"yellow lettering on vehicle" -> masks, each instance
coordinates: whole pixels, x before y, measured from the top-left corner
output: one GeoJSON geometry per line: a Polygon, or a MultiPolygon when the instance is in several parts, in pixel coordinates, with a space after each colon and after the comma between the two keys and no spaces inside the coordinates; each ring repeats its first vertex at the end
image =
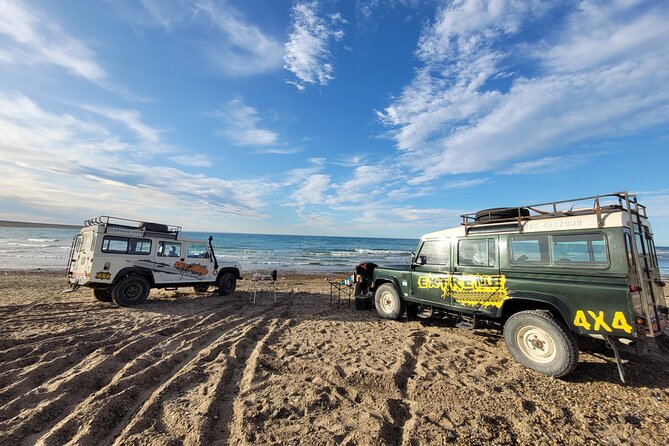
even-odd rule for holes
{"type": "Polygon", "coordinates": [[[615,312],[613,320],[611,326],[614,328],[622,330],[629,334],[632,332],[632,327],[628,323],[625,317],[624,313],[619,311],[620,312],[615,312]]]}
{"type": "Polygon", "coordinates": [[[442,293],[441,297],[445,300],[449,298],[453,300],[453,302],[464,305],[478,307],[485,306],[500,308],[504,300],[508,299],[508,291],[506,287],[506,280],[505,276],[489,275],[480,275],[460,274],[456,275],[448,273],[442,275],[434,276],[430,273],[428,275],[418,277],[417,283],[417,287],[421,289],[440,289],[442,293]]]}
{"type": "Polygon", "coordinates": [[[604,313],[603,311],[599,311],[597,315],[592,311],[588,310],[588,314],[594,319],[594,326],[593,330],[598,331],[602,328],[607,332],[611,332],[612,330],[610,326],[604,321],[604,313]]]}
{"type": "Polygon", "coordinates": [[[604,311],[580,310],[576,310],[573,325],[576,327],[581,327],[589,331],[600,331],[611,332],[614,330],[622,330],[628,334],[632,333],[633,327],[629,325],[624,312],[618,311],[613,313],[613,317],[611,320],[608,312],[609,318],[604,311]],[[611,321],[610,324],[607,320],[611,321]]]}
{"type": "Polygon", "coordinates": [[[577,327],[582,327],[586,330],[590,330],[591,326],[592,325],[588,322],[584,312],[581,310],[577,310],[575,316],[573,324],[577,327]]]}

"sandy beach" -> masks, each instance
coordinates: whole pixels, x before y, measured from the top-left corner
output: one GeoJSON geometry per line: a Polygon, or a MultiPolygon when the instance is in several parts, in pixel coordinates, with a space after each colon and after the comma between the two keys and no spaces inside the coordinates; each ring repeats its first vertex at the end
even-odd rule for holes
{"type": "Polygon", "coordinates": [[[249,281],[241,281],[236,294],[226,297],[183,289],[176,291],[152,291],[150,299],[138,308],[122,308],[96,301],[88,288],[64,295],[65,273],[38,271],[30,272],[0,272],[0,445],[34,444],[57,445],[71,442],[84,445],[206,444],[415,445],[465,444],[665,444],[669,434],[669,358],[655,355],[640,360],[625,354],[628,385],[621,384],[611,356],[583,353],[574,375],[559,380],[525,369],[509,356],[500,333],[493,329],[460,330],[440,321],[388,321],[379,319],[375,311],[356,311],[345,304],[330,306],[325,275],[295,275],[280,277],[276,304],[269,293],[260,294],[256,303],[249,302],[249,281]]]}

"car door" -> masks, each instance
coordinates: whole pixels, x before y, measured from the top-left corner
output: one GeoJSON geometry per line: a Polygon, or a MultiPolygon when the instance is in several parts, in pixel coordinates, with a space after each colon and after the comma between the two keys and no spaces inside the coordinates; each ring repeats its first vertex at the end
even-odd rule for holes
{"type": "Polygon", "coordinates": [[[181,260],[180,268],[182,271],[182,281],[187,282],[209,282],[213,281],[213,267],[214,263],[206,244],[201,242],[187,242],[185,245],[185,258],[181,260]]]}
{"type": "Polygon", "coordinates": [[[411,280],[411,295],[413,300],[417,300],[429,305],[434,304],[441,306],[449,304],[448,285],[450,273],[451,257],[450,251],[451,241],[447,238],[441,238],[439,239],[429,239],[424,241],[420,247],[412,265],[411,280]]]}
{"type": "Polygon", "coordinates": [[[505,278],[499,274],[499,253],[497,236],[463,238],[457,239],[457,244],[453,246],[455,255],[450,284],[450,288],[453,307],[465,311],[481,311],[494,314],[508,296],[505,278]]]}
{"type": "Polygon", "coordinates": [[[181,242],[170,240],[168,241],[159,241],[156,256],[154,274],[154,279],[156,283],[167,284],[179,283],[182,279],[183,272],[181,267],[185,259],[183,256],[183,247],[181,242]]]}

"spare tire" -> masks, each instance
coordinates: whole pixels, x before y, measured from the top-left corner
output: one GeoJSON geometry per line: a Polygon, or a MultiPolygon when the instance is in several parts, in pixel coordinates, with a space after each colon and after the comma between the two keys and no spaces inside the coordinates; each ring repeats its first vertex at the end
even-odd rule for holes
{"type": "Polygon", "coordinates": [[[529,209],[525,208],[490,208],[492,209],[487,209],[476,212],[475,217],[475,222],[482,222],[498,220],[503,219],[509,219],[516,218],[520,215],[521,217],[525,217],[530,215],[529,209]]]}

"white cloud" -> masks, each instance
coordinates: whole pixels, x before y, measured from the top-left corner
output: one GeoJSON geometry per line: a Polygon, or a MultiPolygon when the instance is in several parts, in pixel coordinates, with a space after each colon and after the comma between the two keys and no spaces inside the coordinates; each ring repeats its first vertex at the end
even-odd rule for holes
{"type": "Polygon", "coordinates": [[[326,19],[318,15],[318,2],[298,2],[293,6],[291,31],[288,42],[285,43],[284,68],[290,71],[298,79],[294,81],[286,81],[301,91],[309,84],[327,85],[334,77],[334,67],[332,63],[332,55],[329,49],[330,42],[341,40],[345,34],[339,26],[346,23],[340,13],[331,14],[326,19]]]}
{"type": "MultiPolygon", "coordinates": [[[[55,114],[42,109],[32,100],[17,93],[0,93],[0,199],[18,201],[25,207],[48,209],[61,214],[70,209],[94,214],[100,212],[100,207],[121,211],[136,211],[135,215],[146,215],[149,209],[180,209],[180,214],[196,208],[198,215],[206,208],[210,215],[212,211],[254,218],[264,218],[265,196],[276,187],[263,179],[242,180],[211,177],[201,174],[192,174],[164,164],[161,158],[152,158],[150,148],[156,141],[134,141],[112,131],[102,123],[80,118],[72,114],[55,114]]],[[[200,158],[198,165],[205,160],[200,158]]]]}
{"type": "Polygon", "coordinates": [[[211,167],[211,162],[208,157],[200,154],[195,154],[186,156],[186,155],[175,156],[169,157],[169,161],[170,160],[176,163],[184,166],[195,167],[211,167]]]}
{"type": "Polygon", "coordinates": [[[79,106],[80,108],[97,114],[106,118],[123,124],[133,131],[143,140],[148,143],[154,144],[159,142],[162,131],[151,127],[143,123],[141,119],[141,114],[136,110],[119,109],[115,108],[103,107],[85,104],[79,106]]]}
{"type": "Polygon", "coordinates": [[[141,0],[141,8],[132,1],[117,1],[113,5],[123,19],[134,25],[144,27],[159,26],[168,32],[177,32],[184,28],[198,28],[199,32],[206,32],[207,36],[205,40],[194,43],[212,65],[224,75],[236,77],[253,75],[281,68],[283,48],[280,42],[253,24],[228,2],[216,2],[208,0],[141,0]]]}
{"type": "Polygon", "coordinates": [[[101,83],[106,80],[107,74],[95,59],[94,53],[86,46],[63,31],[58,25],[51,23],[45,15],[14,0],[4,0],[0,9],[0,34],[4,34],[13,40],[15,46],[10,49],[3,58],[6,62],[20,63],[22,61],[27,62],[52,64],[63,68],[75,75],[96,83],[101,83]],[[12,57],[11,51],[18,52],[24,57],[12,57]]]}
{"type": "Polygon", "coordinates": [[[241,99],[235,99],[228,103],[218,111],[212,113],[212,115],[225,124],[225,128],[217,132],[219,135],[231,141],[235,144],[243,146],[272,146],[278,143],[279,135],[271,130],[263,129],[259,127],[261,119],[257,110],[247,105],[241,99]]]}
{"type": "Polygon", "coordinates": [[[556,2],[518,2],[461,0],[448,5],[439,12],[434,24],[425,29],[417,49],[417,55],[424,65],[399,97],[377,116],[389,127],[398,148],[406,154],[401,160],[418,174],[414,182],[426,181],[448,174],[489,171],[508,171],[508,165],[550,150],[557,150],[598,137],[615,137],[667,121],[669,117],[669,91],[664,87],[669,81],[669,28],[663,25],[669,20],[668,4],[638,1],[584,1],[567,13],[564,26],[553,24],[553,33],[527,40],[537,32],[520,33],[532,26],[546,26],[541,22],[556,2]],[[491,81],[506,78],[500,86],[491,81]]]}
{"type": "Polygon", "coordinates": [[[310,204],[322,205],[326,199],[326,194],[331,187],[331,178],[329,175],[321,174],[312,174],[307,177],[301,182],[299,184],[295,191],[290,195],[291,203],[301,208],[305,205],[310,204]]]}

